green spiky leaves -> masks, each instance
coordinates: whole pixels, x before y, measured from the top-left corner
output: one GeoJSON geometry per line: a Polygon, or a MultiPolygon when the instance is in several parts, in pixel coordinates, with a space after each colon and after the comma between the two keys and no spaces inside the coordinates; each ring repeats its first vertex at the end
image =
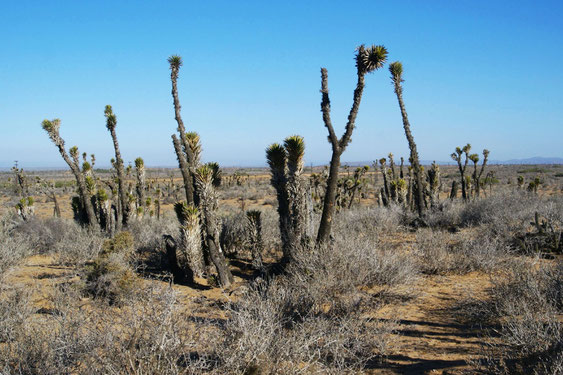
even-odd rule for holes
{"type": "Polygon", "coordinates": [[[284,140],[284,146],[286,153],[288,166],[292,169],[298,170],[302,168],[303,164],[303,160],[305,152],[305,143],[303,137],[297,135],[292,136],[288,137],[284,140]]]}
{"type": "Polygon", "coordinates": [[[140,157],[139,157],[134,160],[136,169],[140,169],[144,168],[144,160],[140,157]]]}
{"type": "Polygon", "coordinates": [[[475,164],[477,164],[479,161],[479,155],[477,154],[472,154],[468,156],[469,160],[470,160],[475,164]]]}
{"type": "Polygon", "coordinates": [[[195,173],[197,180],[204,184],[211,184],[213,181],[214,172],[212,168],[208,165],[206,164],[196,169],[195,173]]]}
{"type": "Polygon", "coordinates": [[[391,74],[391,78],[394,83],[397,84],[401,82],[403,82],[402,76],[403,72],[403,67],[401,62],[397,61],[390,64],[389,65],[389,70],[391,74]]]}
{"type": "Polygon", "coordinates": [[[60,123],[61,123],[60,119],[54,119],[50,121],[46,119],[42,121],[42,127],[49,135],[53,134],[57,134],[59,133],[60,123]]]}
{"type": "Polygon", "coordinates": [[[178,70],[183,64],[182,58],[178,55],[171,55],[167,60],[170,65],[170,68],[174,70],[178,70]]]}
{"type": "Polygon", "coordinates": [[[114,130],[117,123],[117,120],[115,115],[113,112],[111,105],[106,105],[105,109],[104,114],[106,118],[106,125],[107,129],[111,131],[114,130]]]}
{"type": "Polygon", "coordinates": [[[174,210],[181,225],[184,226],[197,221],[199,217],[199,211],[195,206],[186,204],[185,202],[176,202],[174,205],[174,210]]]}
{"type": "Polygon", "coordinates": [[[275,143],[271,145],[266,149],[266,155],[268,163],[272,171],[284,171],[286,164],[286,157],[287,157],[285,148],[281,144],[275,143]]]}
{"type": "Polygon", "coordinates": [[[369,73],[381,68],[387,60],[388,50],[382,45],[374,45],[366,48],[365,45],[360,45],[362,46],[357,47],[356,61],[356,65],[358,72],[362,74],[369,73]]]}
{"type": "Polygon", "coordinates": [[[180,68],[183,64],[182,58],[180,56],[176,55],[171,55],[167,60],[170,66],[173,82],[175,85],[175,81],[178,76],[178,73],[180,68]]]}

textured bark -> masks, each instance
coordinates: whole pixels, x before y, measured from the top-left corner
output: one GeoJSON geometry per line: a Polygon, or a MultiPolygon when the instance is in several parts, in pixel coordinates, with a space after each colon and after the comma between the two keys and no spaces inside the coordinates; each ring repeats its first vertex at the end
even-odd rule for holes
{"type": "Polygon", "coordinates": [[[423,217],[424,213],[424,204],[423,189],[422,176],[418,153],[414,138],[410,129],[410,125],[403,99],[401,81],[400,79],[394,79],[394,83],[395,91],[400,108],[405,133],[410,149],[410,161],[412,165],[415,184],[414,191],[415,204],[419,217],[423,217]]]}
{"type": "Polygon", "coordinates": [[[193,181],[184,152],[182,151],[182,147],[176,135],[172,135],[173,144],[176,153],[183,179],[185,192],[186,196],[186,200],[188,205],[194,205],[194,198],[193,181]]]}
{"type": "Polygon", "coordinates": [[[61,212],[60,207],[56,194],[53,192],[51,192],[51,199],[52,199],[54,203],[54,207],[53,216],[59,218],[61,217],[61,212]]]}
{"type": "Polygon", "coordinates": [[[165,243],[166,252],[169,265],[172,274],[174,278],[174,283],[182,283],[193,284],[194,282],[193,273],[190,268],[185,269],[180,267],[178,263],[176,251],[177,251],[177,247],[176,243],[172,237],[166,234],[163,239],[165,243]]]}
{"type": "Polygon", "coordinates": [[[205,175],[200,175],[196,173],[198,193],[200,197],[200,208],[202,215],[203,227],[203,232],[210,258],[218,273],[220,285],[227,288],[234,280],[232,274],[227,265],[226,260],[220,248],[218,220],[216,214],[217,198],[212,183],[212,178],[205,175]]]}
{"type": "Polygon", "coordinates": [[[249,234],[250,244],[249,243],[252,256],[252,262],[253,268],[259,271],[264,272],[265,268],[263,263],[262,254],[264,247],[262,239],[262,233],[261,212],[256,210],[247,212],[247,229],[249,234]]]}
{"type": "Polygon", "coordinates": [[[114,147],[116,163],[115,164],[117,176],[118,184],[118,190],[119,202],[120,202],[118,210],[117,228],[118,232],[123,225],[127,225],[129,218],[130,213],[128,200],[127,197],[127,193],[125,187],[125,177],[124,164],[120,151],[116,133],[115,130],[115,126],[109,126],[108,129],[111,135],[114,147]]]}
{"type": "Polygon", "coordinates": [[[179,66],[171,66],[171,75],[173,103],[174,104],[175,116],[178,126],[177,130],[180,136],[180,147],[175,146],[177,141],[174,141],[174,145],[180,164],[180,154],[184,151],[186,164],[185,162],[184,166],[180,165],[184,179],[184,183],[186,192],[186,197],[188,204],[194,204],[194,195],[195,191],[194,186],[194,177],[191,177],[195,171],[189,167],[194,165],[194,157],[186,136],[186,130],[181,115],[181,107],[178,95],[177,85],[177,81],[179,69],[179,66]]]}
{"type": "Polygon", "coordinates": [[[146,191],[146,175],[145,170],[144,163],[138,159],[135,161],[136,167],[136,172],[137,182],[136,186],[137,200],[137,207],[146,207],[145,189],[146,191]]]}

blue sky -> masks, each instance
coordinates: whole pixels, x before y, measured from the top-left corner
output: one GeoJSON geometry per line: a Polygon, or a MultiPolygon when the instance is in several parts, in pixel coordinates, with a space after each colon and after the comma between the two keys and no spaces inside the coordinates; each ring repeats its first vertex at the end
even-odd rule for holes
{"type": "MultiPolygon", "coordinates": [[[[339,134],[343,131],[355,84],[354,49],[359,44],[383,44],[389,49],[389,61],[402,61],[405,70],[404,97],[415,139],[422,160],[447,160],[455,147],[470,142],[477,152],[488,147],[494,160],[541,156],[563,157],[563,21],[563,1],[376,1],[235,1],[0,1],[0,167],[10,167],[16,158],[24,168],[66,166],[40,126],[42,119],[61,118],[61,133],[68,147],[78,145],[81,152],[96,153],[99,166],[107,166],[113,153],[110,136],[105,127],[104,106],[111,103],[118,118],[117,131],[124,160],[131,161],[141,155],[149,166],[176,166],[176,162],[170,137],[175,130],[167,56],[179,53],[185,60],[178,83],[183,117],[188,129],[201,133],[205,161],[217,161],[226,166],[265,165],[264,148],[294,133],[305,136],[307,163],[328,163],[331,153],[320,113],[320,67],[328,68],[333,122],[339,134]]],[[[371,161],[393,152],[397,156],[409,154],[400,114],[386,68],[366,77],[366,87],[353,138],[342,159],[346,161],[371,161]]]]}

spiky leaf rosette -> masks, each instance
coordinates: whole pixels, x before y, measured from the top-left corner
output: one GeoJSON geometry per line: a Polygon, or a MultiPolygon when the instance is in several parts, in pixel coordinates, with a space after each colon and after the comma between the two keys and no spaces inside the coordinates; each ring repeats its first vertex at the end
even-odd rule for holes
{"type": "Polygon", "coordinates": [[[402,76],[403,72],[403,67],[401,62],[397,61],[390,64],[389,65],[389,70],[391,74],[391,78],[394,83],[397,84],[401,82],[403,82],[402,76]]]}
{"type": "Polygon", "coordinates": [[[222,172],[218,163],[216,162],[210,162],[206,164],[213,172],[213,184],[216,188],[217,187],[221,185],[222,177],[222,172]]]}
{"type": "Polygon", "coordinates": [[[78,162],[78,147],[76,146],[74,146],[70,148],[69,152],[72,158],[77,162],[78,162]]]}
{"type": "Polygon", "coordinates": [[[42,127],[48,134],[51,141],[57,145],[61,144],[62,145],[64,146],[64,141],[60,138],[59,134],[60,124],[61,123],[60,119],[54,119],[50,121],[46,119],[42,121],[42,127]]]}
{"type": "Polygon", "coordinates": [[[101,188],[97,190],[96,196],[99,202],[104,202],[108,200],[108,195],[106,191],[103,189],[101,188]]]}
{"type": "Polygon", "coordinates": [[[387,58],[388,52],[386,48],[382,45],[374,45],[366,48],[365,45],[360,45],[362,46],[357,47],[356,61],[356,65],[358,72],[363,74],[372,72],[383,67],[384,64],[387,58]]]}
{"type": "Polygon", "coordinates": [[[184,226],[188,224],[198,220],[199,211],[196,207],[192,205],[188,205],[184,202],[176,202],[174,205],[174,210],[181,225],[184,226]]]}
{"type": "Polygon", "coordinates": [[[260,210],[248,210],[246,213],[247,218],[251,223],[255,223],[259,221],[260,220],[261,212],[260,210]]]}
{"type": "Polygon", "coordinates": [[[385,158],[381,158],[380,160],[379,158],[379,162],[381,166],[384,166],[386,164],[386,160],[385,158]]]}
{"type": "Polygon", "coordinates": [[[174,77],[178,76],[179,69],[183,64],[182,58],[180,56],[176,55],[171,55],[167,60],[170,66],[170,68],[174,77]]]}
{"type": "Polygon", "coordinates": [[[111,131],[111,130],[115,129],[116,123],[117,125],[117,120],[115,115],[113,112],[111,105],[106,105],[105,109],[104,114],[106,118],[106,125],[107,129],[111,131]]]}
{"type": "Polygon", "coordinates": [[[479,160],[479,155],[477,154],[472,154],[467,157],[474,163],[477,164],[479,160]]]}
{"type": "Polygon", "coordinates": [[[195,132],[186,132],[186,139],[194,157],[194,164],[196,165],[199,163],[200,157],[202,150],[199,133],[195,132]]]}
{"type": "Polygon", "coordinates": [[[213,177],[214,173],[212,168],[208,165],[203,165],[196,169],[196,178],[200,183],[205,184],[211,184],[213,181],[213,177]]]}
{"type": "Polygon", "coordinates": [[[287,156],[284,147],[277,143],[270,145],[266,150],[266,154],[267,160],[272,172],[281,172],[285,169],[287,156]]]}
{"type": "Polygon", "coordinates": [[[135,159],[135,167],[138,169],[140,169],[144,167],[144,160],[140,157],[139,157],[135,159]]]}
{"type": "Polygon", "coordinates": [[[292,136],[288,137],[284,140],[284,147],[286,151],[287,159],[288,166],[295,171],[300,171],[303,167],[303,161],[305,150],[305,145],[303,137],[297,135],[292,136]]]}

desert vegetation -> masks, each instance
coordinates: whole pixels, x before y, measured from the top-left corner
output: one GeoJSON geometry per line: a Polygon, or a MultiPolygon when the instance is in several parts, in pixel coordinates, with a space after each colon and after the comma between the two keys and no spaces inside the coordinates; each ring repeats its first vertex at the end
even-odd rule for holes
{"type": "Polygon", "coordinates": [[[0,221],[0,374],[271,374],[418,373],[563,374],[563,264],[563,202],[562,167],[528,168],[488,165],[490,151],[472,155],[470,145],[454,148],[454,166],[423,165],[415,142],[416,124],[411,128],[403,98],[404,64],[395,61],[388,66],[410,154],[397,165],[392,150],[382,150],[371,166],[342,165],[341,158],[352,138],[368,73],[376,73],[385,66],[389,52],[383,45],[359,46],[354,55],[357,81],[343,135],[338,137],[331,118],[327,69],[321,68],[321,114],[332,152],[329,164],[305,170],[306,141],[301,135],[289,135],[279,143],[264,145],[267,168],[236,170],[202,162],[202,144],[196,125],[186,127],[181,112],[179,80],[183,59],[175,54],[168,59],[176,132],[171,136],[178,169],[150,169],[140,156],[130,168],[124,165],[116,132],[117,118],[110,104],[103,110],[115,153],[111,170],[95,169],[96,157],[65,146],[59,119],[43,120],[42,127],[72,172],[27,172],[18,166],[0,176],[2,215],[0,221]]]}

